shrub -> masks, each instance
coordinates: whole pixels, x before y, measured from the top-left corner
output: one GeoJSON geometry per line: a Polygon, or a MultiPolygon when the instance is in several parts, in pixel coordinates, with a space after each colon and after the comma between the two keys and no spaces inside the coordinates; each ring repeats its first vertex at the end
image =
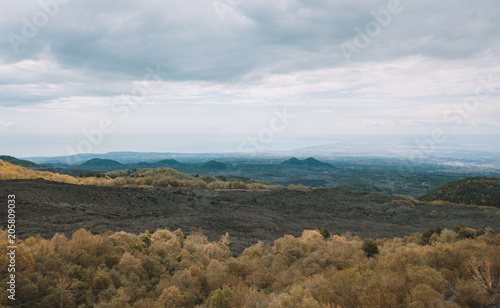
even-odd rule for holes
{"type": "Polygon", "coordinates": [[[158,300],[158,301],[162,306],[160,307],[171,308],[177,307],[181,307],[185,304],[185,299],[181,292],[179,288],[175,286],[172,286],[167,288],[163,289],[162,293],[158,300]]]}
{"type": "Polygon", "coordinates": [[[475,230],[469,227],[462,225],[456,225],[452,228],[457,234],[458,239],[471,239],[475,238],[475,230]]]}
{"type": "Polygon", "coordinates": [[[101,290],[106,289],[111,285],[112,281],[110,276],[106,271],[100,270],[95,275],[92,282],[92,289],[101,290]]]}
{"type": "Polygon", "coordinates": [[[366,255],[366,256],[370,258],[379,253],[378,246],[374,239],[368,238],[367,238],[363,240],[363,242],[362,249],[366,255]]]}
{"type": "Polygon", "coordinates": [[[481,236],[482,235],[486,234],[486,230],[481,228],[481,229],[476,230],[475,235],[477,237],[481,236]]]}
{"type": "Polygon", "coordinates": [[[323,228],[323,229],[319,227],[318,226],[318,230],[319,230],[321,235],[322,235],[324,239],[327,239],[331,237],[331,233],[330,232],[327,228],[323,228]]]}
{"type": "Polygon", "coordinates": [[[411,290],[409,302],[410,302],[409,307],[443,307],[442,295],[429,286],[425,284],[420,284],[411,290]]]}
{"type": "Polygon", "coordinates": [[[440,294],[444,292],[446,287],[446,282],[442,274],[436,270],[428,266],[415,266],[408,269],[408,277],[410,284],[414,286],[422,285],[427,285],[440,294]]]}
{"type": "Polygon", "coordinates": [[[483,307],[488,303],[488,299],[485,292],[481,288],[471,281],[466,282],[462,281],[457,284],[456,291],[456,302],[463,306],[474,308],[478,308],[483,307]]]}
{"type": "Polygon", "coordinates": [[[448,229],[444,229],[439,237],[440,241],[443,242],[450,242],[456,238],[457,237],[457,233],[455,231],[448,229]]]}
{"type": "Polygon", "coordinates": [[[151,244],[152,240],[152,236],[149,231],[146,230],[145,232],[140,234],[139,237],[143,243],[147,246],[149,246],[151,244]]]}
{"type": "Polygon", "coordinates": [[[421,236],[421,240],[423,245],[427,245],[430,244],[430,238],[435,234],[437,234],[438,237],[440,235],[442,230],[438,227],[439,228],[431,228],[424,231],[421,236]]]}
{"type": "Polygon", "coordinates": [[[232,302],[233,302],[234,294],[233,290],[229,287],[227,285],[223,285],[223,287],[219,289],[217,289],[211,297],[210,300],[210,307],[213,308],[231,308],[232,302]]]}

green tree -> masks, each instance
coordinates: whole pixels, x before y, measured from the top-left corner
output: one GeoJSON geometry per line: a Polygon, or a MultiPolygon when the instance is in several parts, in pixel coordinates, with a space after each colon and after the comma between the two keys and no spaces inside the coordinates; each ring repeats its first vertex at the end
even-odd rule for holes
{"type": "Polygon", "coordinates": [[[374,239],[368,238],[367,238],[363,240],[362,250],[365,252],[366,256],[370,258],[379,253],[378,246],[374,239]]]}
{"type": "Polygon", "coordinates": [[[319,230],[321,235],[322,235],[324,239],[327,239],[331,237],[331,233],[330,232],[327,228],[323,228],[323,229],[319,227],[318,226],[318,230],[319,230]]]}

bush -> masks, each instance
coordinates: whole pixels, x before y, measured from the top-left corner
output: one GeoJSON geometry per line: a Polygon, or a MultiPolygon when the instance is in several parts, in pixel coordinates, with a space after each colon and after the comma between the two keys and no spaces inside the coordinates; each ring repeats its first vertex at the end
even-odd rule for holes
{"type": "Polygon", "coordinates": [[[488,303],[488,299],[485,292],[481,288],[471,281],[464,282],[458,283],[456,289],[456,301],[462,306],[473,308],[477,308],[484,307],[488,303]]]}
{"type": "Polygon", "coordinates": [[[217,289],[211,297],[210,300],[210,307],[213,308],[231,308],[232,303],[234,298],[234,292],[227,285],[223,285],[223,287],[219,289],[217,289]]]}
{"type": "Polygon", "coordinates": [[[409,301],[410,303],[409,307],[443,307],[443,302],[441,294],[432,289],[431,287],[425,284],[420,284],[413,288],[411,292],[409,301]]]}
{"type": "Polygon", "coordinates": [[[327,228],[323,228],[323,229],[319,227],[317,229],[319,230],[321,235],[322,235],[324,239],[327,239],[331,237],[331,233],[330,232],[327,228]]]}
{"type": "Polygon", "coordinates": [[[476,234],[475,230],[469,227],[462,225],[456,225],[452,228],[457,234],[458,239],[474,239],[476,234]]]}
{"type": "Polygon", "coordinates": [[[366,256],[370,258],[379,253],[378,246],[374,239],[368,238],[367,238],[363,240],[363,242],[362,249],[366,255],[366,256]]]}
{"type": "Polygon", "coordinates": [[[442,230],[438,227],[436,228],[431,228],[424,231],[421,236],[421,240],[423,245],[427,245],[430,244],[430,238],[433,236],[431,235],[437,234],[438,237],[440,235],[442,230]]]}

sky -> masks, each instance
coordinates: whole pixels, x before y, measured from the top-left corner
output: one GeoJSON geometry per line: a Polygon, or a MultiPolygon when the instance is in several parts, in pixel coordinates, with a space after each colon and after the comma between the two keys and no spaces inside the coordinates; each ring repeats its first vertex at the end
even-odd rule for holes
{"type": "Polygon", "coordinates": [[[0,153],[24,157],[43,155],[47,156],[117,151],[200,152],[254,152],[296,148],[329,143],[337,136],[354,135],[418,135],[427,140],[444,143],[447,135],[500,134],[500,2],[493,0],[480,1],[342,0],[335,1],[259,0],[118,1],[30,0],[19,2],[0,0],[0,153]]]}

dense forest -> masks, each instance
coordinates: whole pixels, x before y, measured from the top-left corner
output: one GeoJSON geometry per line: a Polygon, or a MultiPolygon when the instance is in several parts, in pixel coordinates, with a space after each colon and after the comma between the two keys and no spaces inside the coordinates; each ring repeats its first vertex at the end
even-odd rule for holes
{"type": "MultiPolygon", "coordinates": [[[[29,169],[0,160],[0,180],[27,179],[42,179],[72,184],[77,184],[101,186],[143,186],[166,187],[194,188],[209,189],[245,189],[249,190],[258,189],[266,189],[283,188],[283,186],[277,185],[272,185],[246,178],[233,176],[219,176],[215,177],[207,175],[191,175],[169,168],[142,169],[115,171],[107,173],[95,172],[89,172],[77,177],[44,171],[38,171],[29,169]]],[[[305,186],[299,185],[291,185],[290,188],[306,188],[305,186]]]]}
{"type": "Polygon", "coordinates": [[[491,206],[500,207],[500,179],[496,178],[480,177],[473,177],[454,181],[448,184],[443,185],[419,198],[417,199],[424,201],[430,201],[441,200],[459,204],[467,204],[491,206]]]}
{"type": "MultiPolygon", "coordinates": [[[[432,229],[403,238],[376,240],[360,238],[351,234],[333,235],[327,230],[307,230],[298,238],[288,235],[274,241],[274,246],[258,243],[244,250],[240,256],[234,257],[229,249],[231,240],[228,234],[221,236],[219,242],[209,242],[203,234],[198,232],[185,236],[182,231],[158,230],[152,234],[147,232],[137,235],[122,232],[94,235],[83,229],[76,231],[70,239],[57,233],[51,240],[33,236],[18,243],[17,254],[17,305],[29,303],[26,307],[70,307],[131,307],[138,308],[171,307],[442,307],[482,307],[500,294],[500,236],[491,230],[476,230],[463,226],[457,226],[452,229],[432,229]]],[[[5,252],[0,255],[3,280],[6,276],[8,259],[5,252]]],[[[0,288],[2,304],[7,305],[7,289],[0,288]]],[[[5,230],[1,232],[2,247],[7,247],[5,230]]]]}

